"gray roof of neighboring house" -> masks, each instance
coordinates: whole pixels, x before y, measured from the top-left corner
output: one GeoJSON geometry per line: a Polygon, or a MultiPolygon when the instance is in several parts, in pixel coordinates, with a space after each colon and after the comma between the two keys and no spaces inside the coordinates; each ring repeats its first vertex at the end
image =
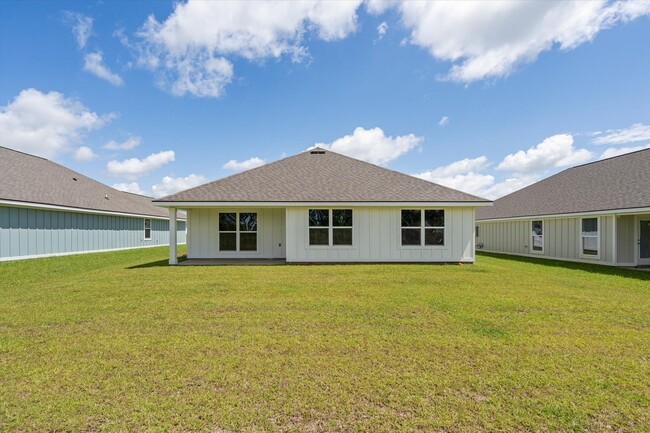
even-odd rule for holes
{"type": "Polygon", "coordinates": [[[650,207],[650,148],[571,168],[496,200],[492,208],[482,208],[477,211],[477,220],[576,213],[623,209],[650,207]]]}
{"type": "Polygon", "coordinates": [[[0,200],[18,201],[39,204],[53,205],[91,210],[114,212],[161,217],[169,217],[168,211],[151,204],[152,198],[130,193],[119,191],[46,159],[3,147],[0,147],[0,200]]]}
{"type": "Polygon", "coordinates": [[[332,152],[328,150],[314,149],[275,162],[177,193],[154,201],[163,203],[168,202],[481,202],[490,203],[490,201],[459,191],[332,152]]]}

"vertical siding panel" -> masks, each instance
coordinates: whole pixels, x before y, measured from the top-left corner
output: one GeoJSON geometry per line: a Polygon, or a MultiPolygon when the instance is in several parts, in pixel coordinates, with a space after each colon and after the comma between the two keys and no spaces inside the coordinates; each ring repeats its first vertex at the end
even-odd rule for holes
{"type": "Polygon", "coordinates": [[[568,219],[568,235],[569,243],[568,241],[569,251],[569,258],[579,258],[579,242],[578,234],[576,231],[576,227],[579,222],[579,220],[575,218],[570,218],[572,219],[568,219]]]}
{"type": "Polygon", "coordinates": [[[388,243],[389,253],[389,258],[392,260],[398,260],[402,258],[400,253],[407,250],[400,250],[399,248],[400,242],[396,234],[395,228],[400,227],[401,215],[399,210],[393,209],[384,209],[384,213],[386,216],[386,231],[388,243]]]}
{"type": "Polygon", "coordinates": [[[380,238],[382,229],[381,224],[381,217],[379,209],[369,212],[369,228],[368,228],[370,235],[370,259],[373,261],[377,261],[381,259],[381,243],[380,238]]]}
{"type": "Polygon", "coordinates": [[[33,209],[27,209],[27,228],[28,244],[27,255],[33,255],[37,254],[37,238],[36,215],[36,211],[33,209]]]}
{"type": "Polygon", "coordinates": [[[39,209],[36,212],[36,220],[35,224],[36,236],[36,254],[45,254],[45,247],[44,218],[44,211],[39,209]]]}
{"type": "Polygon", "coordinates": [[[44,254],[52,254],[52,236],[53,236],[51,219],[52,219],[52,211],[43,211],[43,250],[44,254]]]}
{"type": "Polygon", "coordinates": [[[78,228],[79,224],[78,220],[79,218],[79,214],[77,213],[71,213],[71,229],[72,247],[72,251],[79,251],[78,232],[78,228]]]}
{"type": "Polygon", "coordinates": [[[9,208],[10,228],[10,256],[16,256],[20,255],[20,213],[18,208],[9,208]]]}
{"type": "Polygon", "coordinates": [[[555,241],[555,237],[556,229],[555,231],[556,222],[555,218],[548,220],[544,220],[544,236],[545,240],[544,245],[544,255],[551,257],[556,257],[557,255],[556,249],[557,245],[555,241]]]}
{"type": "Polygon", "coordinates": [[[453,208],[451,212],[446,211],[445,214],[450,213],[452,217],[450,222],[452,226],[452,236],[450,240],[451,245],[446,245],[447,248],[451,248],[451,255],[450,259],[454,261],[459,261],[463,254],[462,248],[463,232],[463,228],[462,211],[457,208],[453,208]]]}
{"type": "Polygon", "coordinates": [[[51,218],[52,235],[51,240],[52,245],[51,249],[52,249],[51,253],[56,253],[60,252],[59,235],[59,213],[61,212],[52,211],[50,216],[51,218]]]}
{"type": "Polygon", "coordinates": [[[20,221],[19,225],[20,229],[20,239],[19,243],[20,255],[28,255],[29,253],[28,215],[27,209],[19,208],[20,221]]]}
{"type": "Polygon", "coordinates": [[[603,233],[603,248],[601,254],[601,260],[607,262],[612,262],[612,241],[613,243],[612,235],[613,229],[612,216],[601,217],[601,221],[603,221],[603,226],[605,229],[603,233]]]}
{"type": "Polygon", "coordinates": [[[10,208],[6,207],[0,207],[0,257],[9,257],[11,254],[11,236],[10,213],[10,208]]]}

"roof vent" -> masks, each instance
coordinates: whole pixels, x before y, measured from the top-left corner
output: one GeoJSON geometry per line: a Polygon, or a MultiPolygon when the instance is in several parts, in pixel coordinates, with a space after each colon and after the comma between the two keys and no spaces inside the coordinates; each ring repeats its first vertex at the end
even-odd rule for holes
{"type": "Polygon", "coordinates": [[[325,154],[325,151],[323,149],[317,148],[310,151],[310,154],[325,154]]]}
{"type": "Polygon", "coordinates": [[[77,178],[75,177],[71,178],[74,180],[72,181],[77,181],[77,178]]]}
{"type": "Polygon", "coordinates": [[[107,195],[106,193],[104,198],[108,200],[109,198],[108,193],[107,195]]]}

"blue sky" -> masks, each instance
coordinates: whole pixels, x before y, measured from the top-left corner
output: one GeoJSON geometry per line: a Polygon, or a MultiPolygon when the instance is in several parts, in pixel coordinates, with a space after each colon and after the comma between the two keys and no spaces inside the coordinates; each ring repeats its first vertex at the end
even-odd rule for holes
{"type": "Polygon", "coordinates": [[[134,192],[161,196],[320,145],[342,153],[493,199],[567,167],[650,146],[650,2],[377,2],[231,3],[227,2],[0,2],[0,145],[44,156],[107,184],[134,192]]]}

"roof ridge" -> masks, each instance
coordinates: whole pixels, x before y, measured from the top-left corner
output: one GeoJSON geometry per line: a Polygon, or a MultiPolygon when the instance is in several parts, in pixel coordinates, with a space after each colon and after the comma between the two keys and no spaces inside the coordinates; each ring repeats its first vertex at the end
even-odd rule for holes
{"type": "Polygon", "coordinates": [[[18,153],[35,158],[41,159],[47,161],[52,162],[54,162],[44,157],[32,154],[22,151],[12,148],[4,146],[0,146],[0,148],[18,153]]]}
{"type": "Polygon", "coordinates": [[[489,200],[417,177],[330,150],[320,145],[306,149],[297,154],[280,159],[253,169],[237,173],[185,190],[154,200],[155,204],[178,201],[207,200],[196,197],[229,197],[227,201],[249,201],[244,197],[258,197],[251,201],[274,201],[275,194],[279,193],[285,197],[295,197],[291,201],[301,201],[297,197],[310,197],[311,201],[319,194],[314,191],[322,191],[329,189],[329,197],[337,196],[337,201],[347,201],[342,197],[367,197],[363,194],[370,194],[373,198],[367,201],[382,201],[381,197],[392,197],[387,201],[399,201],[407,197],[420,197],[412,201],[429,201],[433,197],[438,197],[442,201],[489,202],[489,200]],[[354,183],[360,184],[352,189],[357,192],[340,193],[354,183]],[[373,183],[364,187],[363,176],[369,176],[373,183]],[[297,185],[303,185],[297,190],[286,184],[289,179],[297,185]],[[255,180],[263,192],[248,182],[255,180]],[[215,196],[213,191],[222,191],[215,196]],[[320,188],[313,182],[320,182],[320,188]]]}
{"type": "Polygon", "coordinates": [[[159,208],[153,205],[151,197],[141,195],[119,190],[113,187],[57,162],[35,155],[9,148],[4,146],[0,146],[0,152],[12,152],[5,155],[0,162],[8,164],[15,162],[16,170],[10,170],[5,175],[9,176],[12,172],[14,179],[18,173],[18,178],[9,182],[18,181],[24,170],[31,170],[37,173],[33,182],[33,188],[38,188],[42,190],[30,192],[28,188],[18,193],[5,190],[0,183],[0,195],[3,199],[44,204],[50,204],[79,209],[95,211],[113,211],[137,215],[162,216],[159,208]],[[114,199],[110,205],[108,200],[103,200],[108,196],[109,200],[114,199]],[[58,188],[57,193],[53,194],[53,188],[58,188]],[[52,188],[44,185],[53,184],[52,188]]]}
{"type": "MultiPolygon", "coordinates": [[[[187,192],[192,191],[196,189],[205,187],[224,180],[234,178],[241,175],[250,173],[288,159],[294,158],[298,156],[303,154],[303,152],[297,154],[284,157],[274,161],[246,170],[231,174],[194,187],[182,190],[182,192],[187,192]]],[[[160,201],[166,198],[174,195],[181,191],[154,199],[153,201],[160,201]]]]}
{"type": "Polygon", "coordinates": [[[359,159],[355,158],[336,152],[332,151],[329,149],[324,149],[321,147],[317,147],[338,156],[356,161],[371,166],[371,167],[386,170],[401,176],[405,176],[409,178],[414,179],[420,182],[424,182],[430,184],[443,188],[449,191],[459,191],[465,194],[480,200],[484,200],[484,199],[475,195],[471,194],[433,182],[405,173],[389,168],[381,166],[359,159]]]}
{"type": "Polygon", "coordinates": [[[562,171],[564,171],[570,170],[593,164],[600,163],[614,159],[628,156],[634,154],[646,151],[650,151],[650,147],[646,147],[648,148],[639,149],[631,152],[624,153],[619,155],[615,155],[610,157],[597,160],[588,162],[570,167],[562,171]]]}

